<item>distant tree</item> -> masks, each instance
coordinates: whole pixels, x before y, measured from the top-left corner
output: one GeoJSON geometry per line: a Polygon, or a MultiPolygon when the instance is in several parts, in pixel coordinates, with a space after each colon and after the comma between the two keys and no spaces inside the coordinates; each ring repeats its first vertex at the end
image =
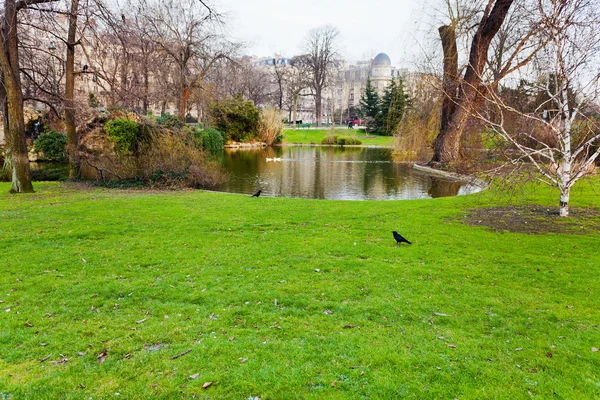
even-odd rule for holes
{"type": "Polygon", "coordinates": [[[328,85],[332,72],[333,67],[337,64],[339,55],[338,52],[338,40],[339,32],[335,27],[329,26],[324,26],[311,30],[309,33],[304,46],[306,53],[304,61],[308,67],[311,77],[310,84],[315,100],[315,106],[317,126],[321,126],[322,114],[322,101],[323,91],[328,85]]]}
{"type": "Polygon", "coordinates": [[[140,0],[140,8],[143,12],[142,17],[142,22],[145,26],[148,39],[154,42],[164,56],[174,67],[172,71],[177,87],[178,116],[184,120],[188,110],[189,100],[194,88],[200,86],[209,72],[219,60],[229,57],[236,49],[236,45],[228,41],[222,33],[223,20],[221,15],[211,6],[202,1],[187,0],[183,1],[168,0],[164,2],[153,0],[140,0]]]}
{"type": "Polygon", "coordinates": [[[299,97],[302,95],[303,91],[310,86],[311,80],[309,66],[306,56],[299,56],[291,58],[290,62],[290,67],[285,76],[285,83],[287,90],[287,97],[289,100],[288,107],[289,105],[289,114],[292,121],[293,129],[296,130],[297,110],[299,97]]]}
{"type": "Polygon", "coordinates": [[[367,122],[367,131],[376,131],[379,129],[379,125],[381,116],[381,108],[380,99],[378,94],[375,88],[372,84],[370,78],[367,79],[365,90],[361,97],[360,102],[363,114],[366,118],[367,122]]]}
{"type": "Polygon", "coordinates": [[[384,135],[393,135],[404,114],[407,107],[407,100],[404,91],[404,84],[402,78],[398,77],[397,79],[393,77],[389,86],[385,89],[381,104],[381,129],[384,135]]]}

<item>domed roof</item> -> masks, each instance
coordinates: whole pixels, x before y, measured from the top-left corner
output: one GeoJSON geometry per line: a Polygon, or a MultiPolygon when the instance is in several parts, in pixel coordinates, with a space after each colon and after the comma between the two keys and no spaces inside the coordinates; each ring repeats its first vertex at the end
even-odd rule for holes
{"type": "Polygon", "coordinates": [[[384,53],[380,53],[374,58],[373,62],[373,66],[391,66],[391,61],[388,55],[384,53]]]}

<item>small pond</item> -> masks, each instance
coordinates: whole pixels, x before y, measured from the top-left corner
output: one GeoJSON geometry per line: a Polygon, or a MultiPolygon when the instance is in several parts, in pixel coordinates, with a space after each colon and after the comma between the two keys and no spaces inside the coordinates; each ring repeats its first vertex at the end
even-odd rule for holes
{"type": "MultiPolygon", "coordinates": [[[[480,191],[479,186],[442,178],[414,170],[410,165],[392,162],[391,150],[382,148],[348,147],[291,146],[238,150],[228,149],[217,156],[221,164],[228,173],[228,181],[213,190],[251,195],[261,188],[263,195],[277,197],[292,197],[322,199],[364,200],[390,200],[413,199],[462,195],[480,191]]],[[[60,163],[31,163],[33,180],[53,180],[66,179],[68,175],[68,165],[60,163]]]]}
{"type": "Polygon", "coordinates": [[[476,185],[445,179],[414,170],[410,165],[392,162],[390,149],[358,147],[324,147],[293,146],[289,147],[272,147],[249,150],[226,150],[220,157],[220,161],[229,174],[228,181],[215,190],[236,193],[251,194],[262,188],[263,194],[267,196],[354,200],[388,200],[413,199],[463,195],[481,190],[476,185]]]}

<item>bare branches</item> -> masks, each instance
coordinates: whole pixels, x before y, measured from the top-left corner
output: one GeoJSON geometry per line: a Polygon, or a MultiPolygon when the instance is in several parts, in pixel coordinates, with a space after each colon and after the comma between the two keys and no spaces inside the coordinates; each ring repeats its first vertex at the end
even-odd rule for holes
{"type": "Polygon", "coordinates": [[[600,21],[600,12],[591,0],[537,0],[536,51],[534,59],[535,69],[521,78],[521,82],[527,82],[527,78],[533,77],[534,81],[527,85],[530,89],[525,91],[522,86],[516,89],[505,88],[499,92],[486,91],[488,103],[494,107],[496,113],[477,113],[477,117],[481,119],[517,152],[508,159],[512,165],[527,160],[536,170],[539,179],[560,189],[560,216],[568,216],[570,190],[575,183],[590,172],[600,155],[600,84],[600,41],[596,29],[600,21]],[[517,106],[512,105],[503,98],[505,92],[511,90],[521,91],[524,101],[517,106]],[[532,122],[521,127],[511,122],[516,120],[532,122]]]}
{"type": "Polygon", "coordinates": [[[322,104],[322,93],[327,84],[330,77],[332,68],[337,66],[339,57],[338,44],[339,31],[333,26],[326,25],[310,31],[305,41],[304,48],[306,54],[303,59],[311,73],[312,78],[310,86],[314,92],[317,124],[318,127],[321,123],[322,113],[321,102],[322,104]]]}

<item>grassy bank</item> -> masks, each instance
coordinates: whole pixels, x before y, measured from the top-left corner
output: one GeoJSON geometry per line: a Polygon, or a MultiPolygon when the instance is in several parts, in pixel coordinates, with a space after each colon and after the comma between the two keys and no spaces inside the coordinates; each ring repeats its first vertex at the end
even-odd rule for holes
{"type": "MultiPolygon", "coordinates": [[[[463,219],[470,209],[524,204],[555,205],[557,196],[546,188],[530,187],[516,197],[490,192],[465,197],[415,201],[353,202],[252,197],[202,192],[143,192],[76,188],[52,183],[37,183],[35,195],[6,195],[10,184],[0,183],[0,205],[0,398],[27,399],[168,398],[260,399],[458,398],[463,399],[600,398],[600,353],[591,350],[600,347],[598,216],[576,220],[570,233],[525,234],[467,225],[463,219]],[[414,245],[394,246],[391,230],[402,232],[414,245]]],[[[598,192],[586,180],[573,191],[574,206],[600,208],[598,192]]]]}
{"type": "MultiPolygon", "coordinates": [[[[290,129],[288,130],[284,130],[284,135],[283,144],[320,144],[323,139],[330,133],[329,129],[300,129],[294,130],[290,129]]],[[[345,137],[350,137],[354,136],[362,142],[362,145],[383,146],[394,146],[394,138],[389,136],[368,135],[362,130],[336,129],[334,134],[345,137]]]]}

